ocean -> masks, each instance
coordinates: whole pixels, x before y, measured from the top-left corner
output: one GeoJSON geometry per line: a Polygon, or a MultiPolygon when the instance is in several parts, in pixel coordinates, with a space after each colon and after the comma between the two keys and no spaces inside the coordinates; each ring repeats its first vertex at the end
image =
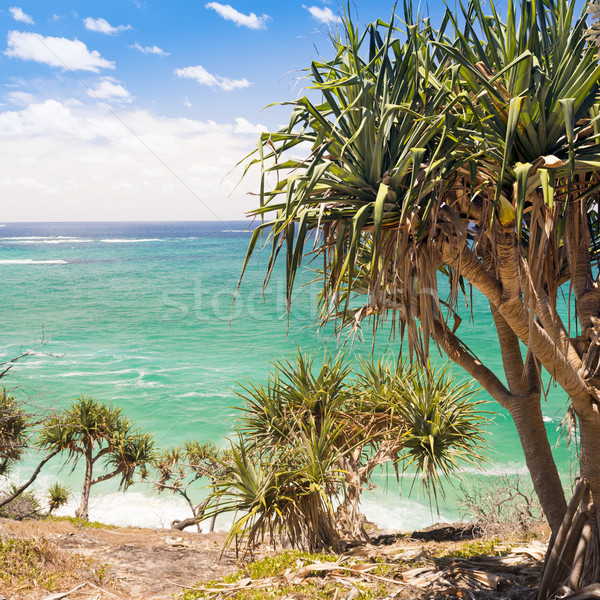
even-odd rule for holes
{"type": "MultiPolygon", "coordinates": [[[[262,286],[269,250],[255,254],[233,304],[249,236],[248,222],[227,222],[109,223],[8,223],[0,225],[0,271],[2,275],[2,327],[0,335],[0,351],[3,362],[33,348],[31,355],[19,360],[2,383],[35,414],[70,405],[81,394],[117,405],[134,424],[154,434],[160,447],[176,445],[191,438],[225,444],[235,423],[239,383],[265,381],[271,362],[284,358],[298,350],[336,353],[342,342],[328,328],[318,330],[314,308],[319,288],[307,264],[301,277],[289,317],[286,313],[283,260],[263,294],[262,286]]],[[[461,517],[456,480],[439,505],[439,514],[416,488],[409,497],[410,479],[402,478],[401,495],[392,469],[376,476],[377,489],[366,494],[363,507],[368,518],[384,528],[412,529],[461,517]]],[[[177,497],[156,494],[149,485],[138,484],[124,494],[119,492],[115,480],[93,487],[89,518],[120,525],[167,526],[172,519],[188,516],[185,504],[177,497]]],[[[527,475],[516,432],[509,418],[496,404],[486,407],[497,412],[487,427],[491,458],[479,476],[490,477],[507,472],[527,475]]],[[[472,307],[464,308],[463,339],[496,374],[502,375],[499,347],[485,301],[475,295],[472,307]]],[[[543,410],[561,473],[569,477],[569,450],[557,434],[567,400],[563,391],[550,386],[543,410]]],[[[45,468],[34,487],[39,495],[54,480],[66,481],[75,494],[61,514],[74,514],[81,473],[55,459],[45,468]]],[[[375,352],[398,356],[399,340],[382,331],[375,339],[375,352]]],[[[372,334],[367,326],[362,339],[344,347],[345,352],[361,354],[372,352],[372,334]]],[[[37,459],[31,454],[11,473],[14,482],[27,479],[37,459]]],[[[474,476],[474,469],[466,469],[464,477],[474,476]]],[[[217,526],[227,528],[225,515],[217,526]]],[[[457,377],[466,377],[457,367],[457,377]]]]}

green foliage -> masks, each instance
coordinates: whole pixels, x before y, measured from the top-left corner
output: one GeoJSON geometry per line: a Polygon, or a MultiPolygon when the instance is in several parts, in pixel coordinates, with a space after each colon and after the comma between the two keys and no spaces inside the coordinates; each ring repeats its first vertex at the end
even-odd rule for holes
{"type": "Polygon", "coordinates": [[[197,440],[187,440],[181,446],[166,448],[157,453],[151,465],[158,471],[159,479],[155,483],[156,489],[160,492],[166,490],[177,491],[187,489],[190,483],[202,478],[212,477],[220,468],[221,450],[215,445],[211,443],[201,443],[197,440]]]}
{"type": "Polygon", "coordinates": [[[4,588],[9,586],[21,589],[29,589],[38,586],[48,590],[53,590],[59,574],[49,567],[53,562],[53,550],[47,540],[29,540],[9,538],[5,538],[0,541],[0,580],[4,588]]]}
{"type": "Polygon", "coordinates": [[[127,488],[132,482],[136,470],[144,470],[154,457],[154,443],[153,436],[134,428],[130,421],[122,415],[120,409],[99,402],[90,397],[83,396],[68,409],[53,413],[42,425],[38,438],[38,446],[49,452],[56,451],[67,453],[67,462],[71,462],[73,469],[82,457],[86,464],[86,473],[83,486],[82,501],[76,515],[87,519],[89,492],[91,486],[119,475],[121,488],[127,488]],[[93,466],[100,458],[104,458],[106,467],[112,469],[93,479],[93,466]]]}
{"type": "MultiPolygon", "coordinates": [[[[338,583],[325,583],[304,582],[300,584],[284,586],[276,589],[249,589],[237,591],[235,597],[238,600],[285,600],[291,597],[314,600],[328,600],[332,598],[348,592],[348,587],[338,583]]],[[[357,600],[377,600],[385,596],[387,592],[386,587],[381,584],[367,588],[364,584],[355,584],[358,595],[354,596],[357,600]]],[[[192,600],[206,598],[213,598],[215,594],[191,591],[187,591],[181,596],[181,600],[192,600]]],[[[209,582],[213,585],[221,582],[209,582]]]]}
{"type": "Polygon", "coordinates": [[[0,475],[7,475],[12,465],[20,459],[23,453],[27,439],[27,431],[30,424],[28,415],[20,408],[15,398],[9,394],[3,388],[0,394],[0,475]]]}
{"type": "Polygon", "coordinates": [[[362,488],[371,485],[370,477],[375,467],[386,462],[402,462],[405,470],[412,470],[430,492],[440,487],[440,476],[446,476],[462,463],[477,464],[484,458],[477,448],[483,445],[482,430],[484,419],[479,413],[480,403],[471,399],[475,392],[471,385],[452,381],[447,368],[428,372],[418,367],[401,364],[397,369],[385,361],[361,363],[361,370],[355,375],[345,358],[330,359],[326,355],[321,366],[315,364],[315,358],[298,352],[293,359],[277,362],[265,385],[246,385],[240,395],[246,401],[227,472],[218,478],[213,501],[220,501],[214,512],[237,511],[227,542],[246,537],[247,547],[251,548],[269,533],[273,544],[278,536],[287,537],[292,546],[313,550],[338,547],[343,538],[368,540],[359,506],[362,488]]]}
{"type": "Polygon", "coordinates": [[[446,549],[436,555],[437,558],[455,558],[470,559],[474,557],[503,556],[508,556],[511,552],[511,547],[505,545],[498,539],[490,540],[478,540],[468,543],[463,544],[457,547],[446,549]]]}
{"type": "MultiPolygon", "coordinates": [[[[297,569],[302,566],[314,563],[335,562],[340,559],[338,555],[323,553],[312,553],[300,551],[286,551],[251,562],[242,570],[218,580],[199,583],[197,587],[212,588],[220,584],[232,584],[248,577],[257,580],[281,576],[288,569],[297,569]]],[[[332,582],[317,584],[310,581],[305,581],[301,584],[282,586],[275,589],[250,589],[237,591],[235,597],[241,600],[272,600],[292,597],[307,598],[318,600],[327,600],[338,595],[347,588],[332,582]]],[[[360,594],[357,598],[368,600],[383,597],[385,589],[379,585],[374,589],[366,589],[359,585],[360,594]]],[[[214,593],[206,593],[189,590],[181,596],[182,600],[193,600],[212,597],[214,593]]]]}
{"type": "MultiPolygon", "coordinates": [[[[307,71],[308,87],[316,93],[292,101],[289,123],[278,131],[262,133],[257,150],[246,159],[248,168],[255,164],[262,170],[258,202],[251,214],[262,219],[248,246],[244,269],[264,233],[271,250],[263,285],[267,285],[278,257],[284,255],[288,304],[309,238],[323,284],[320,300],[322,320],[359,329],[364,319],[372,319],[375,330],[389,314],[411,358],[425,367],[430,359],[432,341],[514,415],[536,404],[537,420],[521,437],[526,452],[539,447],[549,468],[527,459],[555,534],[566,502],[538,410],[543,369],[564,389],[580,422],[593,421],[600,369],[595,347],[598,334],[597,261],[600,254],[600,69],[597,20],[589,33],[586,9],[598,16],[598,3],[555,0],[540,2],[508,0],[501,17],[493,2],[470,0],[446,8],[438,29],[414,14],[412,2],[404,2],[404,14],[375,22],[361,32],[347,15],[332,38],[332,58],[313,61],[307,71]],[[490,323],[502,346],[504,378],[474,355],[462,334],[467,327],[455,311],[460,298],[469,300],[470,284],[490,303],[490,323]],[[566,297],[569,320],[575,315],[578,327],[560,318],[566,297]]],[[[428,442],[448,437],[440,420],[433,431],[416,423],[415,438],[406,440],[414,452],[413,463],[426,472],[434,463],[443,472],[448,465],[428,442]]],[[[581,456],[593,455],[595,430],[581,428],[581,456]]],[[[581,461],[584,477],[598,478],[591,462],[581,461]]]]}
{"type": "Polygon", "coordinates": [[[106,457],[106,465],[114,468],[114,475],[120,475],[122,488],[130,485],[136,468],[144,465],[152,459],[154,454],[154,443],[151,435],[134,428],[129,420],[122,416],[120,409],[106,405],[89,397],[82,396],[71,408],[53,414],[43,423],[38,439],[39,447],[49,450],[58,449],[68,454],[68,459],[75,465],[80,458],[88,452],[96,452],[95,458],[106,457]]]}
{"type": "Polygon", "coordinates": [[[273,556],[268,556],[262,559],[249,563],[244,571],[238,573],[238,577],[242,572],[245,576],[249,576],[253,579],[258,579],[280,575],[287,569],[292,568],[296,568],[300,565],[323,562],[334,562],[340,558],[336,555],[321,552],[319,553],[313,553],[302,551],[285,551],[273,556]]]}
{"type": "Polygon", "coordinates": [[[266,385],[254,385],[242,386],[242,392],[237,393],[245,402],[240,430],[254,445],[272,444],[279,440],[285,440],[298,429],[298,423],[309,416],[319,422],[337,410],[341,410],[346,402],[350,400],[351,393],[345,380],[349,374],[351,369],[343,358],[335,360],[324,360],[322,366],[315,376],[314,372],[314,357],[306,355],[298,351],[293,360],[285,360],[274,363],[275,372],[269,375],[266,385]]]}
{"type": "Polygon", "coordinates": [[[215,479],[227,471],[228,452],[211,443],[201,443],[197,440],[187,440],[180,446],[163,449],[156,454],[151,465],[159,476],[154,481],[152,472],[145,473],[145,479],[153,481],[154,487],[159,493],[167,491],[181,495],[187,502],[194,517],[201,517],[206,507],[207,501],[196,502],[191,498],[195,483],[203,479],[209,479],[214,486],[215,479]]]}
{"type": "Polygon", "coordinates": [[[90,521],[79,517],[65,516],[58,516],[52,515],[46,517],[47,520],[60,522],[61,521],[68,522],[78,527],[82,528],[103,529],[108,529],[110,530],[118,528],[116,526],[96,521],[90,521]]]}
{"type": "Polygon", "coordinates": [[[49,508],[48,515],[68,502],[71,493],[71,489],[59,482],[55,482],[49,486],[47,492],[48,506],[49,508]]]}
{"type": "MultiPolygon", "coordinates": [[[[262,134],[258,154],[247,163],[261,166],[260,204],[252,212],[266,221],[254,232],[246,258],[254,252],[261,232],[268,232],[272,249],[265,279],[266,285],[281,247],[285,244],[288,302],[308,237],[315,235],[317,251],[323,255],[322,317],[358,325],[366,317],[380,318],[392,310],[410,349],[424,365],[428,360],[430,337],[453,336],[454,306],[465,284],[460,266],[454,260],[465,247],[487,269],[506,260],[495,255],[497,227],[514,224],[520,256],[511,284],[519,287],[519,278],[549,295],[549,306],[556,306],[561,285],[572,278],[562,237],[571,200],[583,201],[594,241],[588,245],[592,256],[598,253],[597,171],[600,166],[600,86],[600,66],[595,46],[588,41],[585,8],[577,17],[573,1],[508,3],[506,22],[501,20],[493,4],[471,0],[455,14],[448,8],[437,31],[427,19],[416,20],[409,2],[402,17],[370,24],[362,35],[347,16],[333,40],[333,59],[313,62],[308,72],[309,87],[320,93],[323,101],[315,105],[305,96],[293,102],[289,125],[276,132],[262,134]],[[450,280],[450,297],[445,303],[438,289],[438,270],[450,280]],[[350,301],[355,294],[367,304],[358,308],[350,301]],[[268,187],[270,173],[277,173],[277,185],[268,187]],[[299,144],[311,149],[305,156],[298,156],[299,144]]],[[[538,300],[525,284],[519,288],[534,324],[538,300]]],[[[469,353],[460,342],[453,345],[454,352],[469,353]]]]}
{"type": "Polygon", "coordinates": [[[435,495],[438,489],[443,492],[440,482],[440,475],[447,476],[458,469],[461,463],[479,468],[484,457],[475,447],[484,445],[481,426],[484,419],[483,414],[474,412],[481,406],[482,401],[472,401],[477,390],[468,382],[457,382],[450,370],[449,364],[437,370],[407,369],[397,383],[398,387],[396,393],[401,397],[396,409],[408,427],[402,438],[404,449],[400,459],[404,461],[404,469],[413,468],[420,476],[429,493],[435,495]]]}
{"type": "Polygon", "coordinates": [[[286,444],[272,454],[265,453],[260,456],[252,453],[241,438],[232,447],[232,460],[230,469],[217,483],[217,490],[213,497],[221,501],[216,511],[221,512],[236,511],[236,518],[228,535],[228,544],[239,536],[247,536],[249,549],[264,539],[266,533],[277,535],[285,535],[293,546],[312,549],[335,547],[339,540],[333,521],[333,508],[330,501],[331,494],[342,484],[342,474],[336,463],[339,453],[333,444],[335,433],[326,425],[320,435],[304,430],[289,438],[286,444]],[[330,431],[333,438],[326,437],[330,431]]]}

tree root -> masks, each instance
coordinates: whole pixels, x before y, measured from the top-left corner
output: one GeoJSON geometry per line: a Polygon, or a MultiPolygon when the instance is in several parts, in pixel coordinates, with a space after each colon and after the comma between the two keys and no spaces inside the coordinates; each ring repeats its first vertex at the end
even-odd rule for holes
{"type": "Polygon", "coordinates": [[[200,516],[188,518],[181,520],[173,520],[171,523],[171,529],[182,530],[186,528],[191,526],[196,525],[202,520],[201,514],[200,516]]]}
{"type": "Polygon", "coordinates": [[[577,486],[556,536],[549,546],[536,600],[550,600],[558,597],[564,600],[584,600],[596,598],[600,599],[600,512],[595,505],[583,507],[581,503],[588,488],[588,482],[582,478],[577,486]]]}

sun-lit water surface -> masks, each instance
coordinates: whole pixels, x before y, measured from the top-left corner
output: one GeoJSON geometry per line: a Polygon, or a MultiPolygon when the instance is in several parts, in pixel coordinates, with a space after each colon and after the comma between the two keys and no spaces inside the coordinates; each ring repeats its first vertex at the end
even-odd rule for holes
{"type": "MultiPolygon", "coordinates": [[[[237,382],[265,380],[269,362],[287,356],[297,348],[336,351],[338,341],[330,330],[316,330],[314,305],[319,284],[308,284],[310,273],[304,273],[304,286],[298,286],[289,321],[286,314],[282,263],[264,294],[261,288],[269,253],[264,252],[251,262],[236,301],[232,304],[250,235],[245,222],[198,222],[194,223],[123,223],[7,224],[0,229],[0,266],[3,282],[1,354],[5,361],[45,340],[34,355],[18,362],[4,384],[26,399],[32,411],[64,406],[83,393],[118,405],[133,422],[154,434],[162,447],[192,438],[226,444],[240,400],[236,395],[237,382]]],[[[422,493],[406,497],[411,483],[403,477],[401,497],[392,472],[377,477],[378,489],[365,498],[364,509],[369,518],[383,526],[409,529],[460,516],[453,490],[449,489],[437,516],[422,493]]],[[[185,505],[173,496],[156,496],[149,487],[139,485],[125,495],[118,493],[116,483],[109,482],[93,490],[90,517],[110,523],[161,526],[185,512],[185,505]]],[[[526,472],[514,425],[501,411],[488,427],[492,461],[485,467],[488,473],[526,472]]],[[[464,341],[501,377],[502,371],[499,350],[487,305],[475,296],[473,305],[474,323],[468,323],[468,308],[461,329],[464,341]]],[[[543,408],[552,443],[556,442],[566,396],[552,387],[543,408]]],[[[80,475],[54,461],[38,480],[38,490],[57,479],[68,481],[76,490],[80,475]]],[[[399,342],[379,333],[375,352],[398,353],[399,342]]],[[[25,479],[36,459],[31,456],[13,472],[14,479],[25,479]]],[[[568,453],[563,444],[556,449],[561,472],[568,475],[568,453]]],[[[352,352],[369,353],[373,341],[366,330],[363,343],[355,341],[352,352]]],[[[64,510],[73,512],[77,498],[64,510]]],[[[219,524],[227,527],[226,517],[219,524]]]]}

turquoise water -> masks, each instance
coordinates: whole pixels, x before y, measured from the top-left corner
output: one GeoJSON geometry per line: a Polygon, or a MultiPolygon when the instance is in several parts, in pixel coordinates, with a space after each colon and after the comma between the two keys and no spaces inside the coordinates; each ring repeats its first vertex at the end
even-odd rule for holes
{"type": "MultiPolygon", "coordinates": [[[[122,223],[6,224],[0,228],[0,266],[3,284],[0,351],[4,361],[38,344],[42,336],[46,343],[17,365],[4,383],[27,402],[32,412],[64,406],[83,393],[119,405],[134,423],[155,434],[159,446],[175,445],[188,438],[222,443],[231,431],[235,413],[237,381],[265,379],[269,362],[294,352],[296,348],[337,351],[337,341],[330,330],[318,331],[313,317],[318,284],[299,285],[288,323],[281,263],[263,297],[260,291],[269,252],[258,255],[250,265],[234,305],[233,301],[249,237],[246,222],[194,222],[190,223],[122,223]]],[[[183,506],[174,498],[155,496],[143,485],[124,496],[116,494],[116,484],[107,482],[96,494],[90,517],[116,522],[164,523],[183,506]]],[[[366,501],[367,514],[384,526],[420,526],[432,520],[426,498],[399,498],[394,483],[366,501]]],[[[487,473],[524,472],[524,462],[513,425],[501,412],[489,426],[489,440],[493,450],[487,473]]],[[[497,341],[486,302],[474,297],[474,324],[468,324],[468,309],[462,327],[466,343],[500,376],[502,371],[497,341]]],[[[551,440],[555,443],[565,397],[560,390],[551,389],[544,411],[551,440]]],[[[38,488],[57,478],[69,481],[76,490],[79,473],[61,469],[58,460],[44,473],[38,488]]],[[[397,353],[399,343],[379,333],[375,351],[397,353]]],[[[441,508],[441,517],[451,519],[458,516],[452,491],[441,508]]],[[[370,353],[372,340],[366,329],[363,343],[355,341],[352,352],[370,353]]],[[[561,471],[568,473],[568,453],[563,446],[556,448],[561,471]]],[[[35,461],[31,456],[13,475],[24,479],[35,461]]],[[[304,283],[312,278],[305,272],[304,283]]]]}

